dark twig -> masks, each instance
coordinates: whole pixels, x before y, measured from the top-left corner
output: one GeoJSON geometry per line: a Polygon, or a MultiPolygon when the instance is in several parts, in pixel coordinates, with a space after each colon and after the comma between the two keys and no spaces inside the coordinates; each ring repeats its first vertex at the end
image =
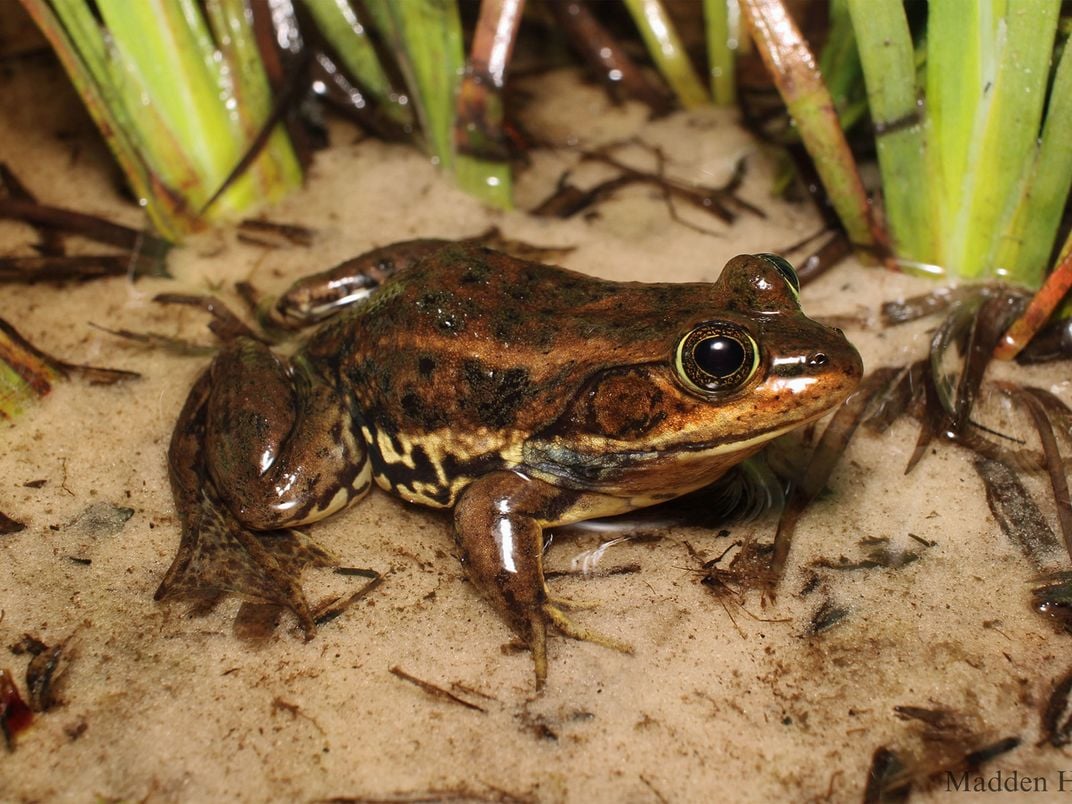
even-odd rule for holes
{"type": "Polygon", "coordinates": [[[465,700],[445,689],[411,675],[397,666],[392,666],[389,671],[394,675],[417,686],[427,693],[435,697],[444,698],[469,709],[484,713],[488,712],[483,707],[465,700]]]}

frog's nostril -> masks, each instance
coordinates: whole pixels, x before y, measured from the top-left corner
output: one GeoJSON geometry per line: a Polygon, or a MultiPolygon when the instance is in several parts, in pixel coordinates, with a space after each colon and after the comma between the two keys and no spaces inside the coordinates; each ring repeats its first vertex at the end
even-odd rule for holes
{"type": "Polygon", "coordinates": [[[828,363],[828,357],[824,353],[818,352],[809,357],[808,362],[808,366],[814,368],[822,367],[828,363]]]}

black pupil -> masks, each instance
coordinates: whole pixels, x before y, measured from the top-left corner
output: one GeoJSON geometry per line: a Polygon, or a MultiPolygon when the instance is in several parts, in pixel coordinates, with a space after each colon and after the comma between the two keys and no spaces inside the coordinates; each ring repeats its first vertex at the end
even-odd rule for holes
{"type": "Polygon", "coordinates": [[[741,368],[745,359],[745,350],[742,344],[736,339],[723,335],[718,335],[701,340],[694,348],[694,358],[698,367],[711,376],[719,378],[729,377],[741,368]]]}

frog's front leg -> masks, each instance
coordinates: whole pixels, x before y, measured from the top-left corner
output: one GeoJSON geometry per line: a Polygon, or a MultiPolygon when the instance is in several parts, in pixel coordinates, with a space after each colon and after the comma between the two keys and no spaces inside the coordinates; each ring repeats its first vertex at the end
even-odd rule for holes
{"type": "Polygon", "coordinates": [[[290,527],[317,519],[360,497],[370,486],[370,469],[363,444],[356,438],[348,401],[300,362],[291,366],[260,343],[242,337],[224,345],[216,359],[193,387],[175,429],[169,451],[170,478],[182,528],[181,546],[156,595],[158,600],[175,597],[212,598],[230,592],[252,601],[279,604],[292,609],[308,636],[316,629],[299,581],[304,566],[335,564],[330,555],[290,527]]]}
{"type": "Polygon", "coordinates": [[[507,621],[529,644],[533,654],[537,686],[543,686],[547,672],[546,635],[548,621],[569,637],[593,642],[625,652],[632,652],[629,645],[576,625],[561,610],[567,604],[552,597],[546,586],[542,564],[543,526],[561,521],[563,509],[585,504],[576,493],[512,471],[498,471],[479,478],[467,487],[455,507],[454,515],[456,539],[461,550],[463,565],[469,578],[507,621]]]}
{"type": "Polygon", "coordinates": [[[297,329],[321,322],[353,304],[367,299],[387,279],[454,241],[433,239],[418,239],[401,242],[378,248],[347,260],[328,270],[302,278],[294,282],[287,291],[270,305],[262,315],[269,325],[280,326],[286,329],[297,329]]]}

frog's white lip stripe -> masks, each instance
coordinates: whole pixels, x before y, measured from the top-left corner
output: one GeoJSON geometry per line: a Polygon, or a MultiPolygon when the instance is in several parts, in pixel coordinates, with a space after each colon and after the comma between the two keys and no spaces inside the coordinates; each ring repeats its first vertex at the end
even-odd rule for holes
{"type": "Polygon", "coordinates": [[[310,306],[306,314],[312,316],[317,320],[330,314],[339,308],[344,307],[359,301],[369,298],[378,287],[371,288],[363,288],[333,300],[315,305],[310,306]]]}

